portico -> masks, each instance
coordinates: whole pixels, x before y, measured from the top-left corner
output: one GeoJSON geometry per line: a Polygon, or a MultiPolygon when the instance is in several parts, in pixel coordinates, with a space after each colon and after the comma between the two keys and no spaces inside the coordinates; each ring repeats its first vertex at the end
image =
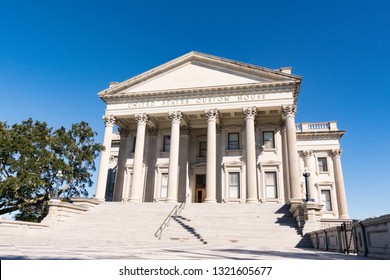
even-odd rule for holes
{"type": "Polygon", "coordinates": [[[124,82],[111,84],[110,88],[98,93],[107,105],[104,119],[106,126],[103,144],[106,148],[101,157],[96,197],[102,201],[112,196],[114,201],[143,202],[177,202],[234,203],[301,203],[304,196],[302,170],[309,162],[314,170],[316,157],[307,162],[300,150],[308,148],[322,159],[324,153],[331,158],[328,165],[333,165],[335,172],[328,172],[326,176],[320,172],[311,185],[318,204],[329,190],[334,207],[325,214],[331,218],[348,217],[340,161],[333,151],[340,149],[339,140],[343,133],[334,125],[324,128],[316,128],[306,131],[298,130],[295,120],[297,98],[302,77],[291,74],[291,67],[272,70],[196,52],[192,52],[124,82]],[[299,136],[308,137],[308,131],[312,134],[311,143],[304,140],[300,141],[299,136]],[[313,141],[323,141],[319,148],[313,147],[313,141]],[[109,175],[108,170],[115,170],[115,178],[109,175]],[[112,132],[115,124],[119,132],[112,132]]]}

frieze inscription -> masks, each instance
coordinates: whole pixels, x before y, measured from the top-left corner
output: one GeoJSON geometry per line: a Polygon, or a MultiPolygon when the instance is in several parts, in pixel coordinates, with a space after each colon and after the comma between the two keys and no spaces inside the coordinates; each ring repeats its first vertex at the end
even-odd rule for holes
{"type": "Polygon", "coordinates": [[[128,108],[145,108],[155,107],[178,106],[189,105],[210,104],[229,103],[251,101],[255,101],[267,99],[265,94],[243,94],[245,95],[227,96],[209,97],[187,98],[181,98],[161,100],[140,102],[136,102],[128,103],[128,108]]]}

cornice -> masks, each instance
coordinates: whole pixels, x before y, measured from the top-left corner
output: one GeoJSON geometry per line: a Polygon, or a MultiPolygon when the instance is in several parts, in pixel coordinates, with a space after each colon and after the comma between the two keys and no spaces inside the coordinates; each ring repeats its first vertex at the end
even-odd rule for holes
{"type": "Polygon", "coordinates": [[[108,104],[111,104],[125,101],[126,99],[141,98],[149,99],[152,98],[170,98],[179,96],[183,98],[187,96],[193,98],[202,97],[206,94],[210,95],[210,96],[223,94],[230,95],[228,94],[234,95],[238,92],[243,93],[270,93],[278,90],[285,91],[294,91],[294,99],[296,100],[299,89],[299,82],[292,81],[282,81],[284,82],[261,83],[248,84],[234,85],[220,86],[206,87],[188,88],[167,90],[138,92],[115,94],[108,94],[99,97],[108,104]]]}
{"type": "Polygon", "coordinates": [[[341,130],[337,130],[339,131],[326,131],[308,132],[298,132],[296,133],[297,137],[297,139],[301,139],[314,138],[320,139],[332,137],[333,138],[334,137],[338,139],[342,139],[341,138],[344,134],[347,131],[341,130]]]}

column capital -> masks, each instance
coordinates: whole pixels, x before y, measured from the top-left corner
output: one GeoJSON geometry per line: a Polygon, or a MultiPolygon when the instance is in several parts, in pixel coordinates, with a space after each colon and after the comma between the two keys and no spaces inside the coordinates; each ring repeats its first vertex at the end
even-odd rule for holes
{"type": "Polygon", "coordinates": [[[288,104],[290,105],[283,105],[282,107],[282,111],[283,115],[285,118],[290,117],[295,117],[296,111],[296,105],[292,104],[288,104]]]}
{"type": "Polygon", "coordinates": [[[112,115],[103,115],[103,117],[102,118],[105,124],[105,126],[109,126],[113,127],[114,126],[116,122],[116,118],[112,115]]]}
{"type": "Polygon", "coordinates": [[[157,136],[157,135],[159,131],[160,130],[156,127],[152,127],[148,129],[148,132],[149,136],[157,136]]]}
{"type": "Polygon", "coordinates": [[[219,116],[218,109],[214,108],[216,109],[213,109],[205,110],[205,114],[209,122],[210,121],[215,121],[217,120],[219,116]]]}
{"type": "Polygon", "coordinates": [[[146,124],[149,120],[149,118],[147,114],[145,113],[138,113],[140,114],[135,114],[135,118],[137,122],[138,125],[141,124],[147,125],[146,124]]]}
{"type": "Polygon", "coordinates": [[[169,118],[171,119],[172,123],[175,122],[181,123],[179,122],[181,121],[183,116],[182,115],[181,111],[172,111],[174,112],[169,112],[169,118]]]}
{"type": "Polygon", "coordinates": [[[340,149],[335,149],[331,151],[330,155],[333,157],[340,157],[342,152],[342,150],[340,149]]]}
{"type": "Polygon", "coordinates": [[[313,150],[303,150],[302,152],[302,156],[303,158],[307,158],[312,157],[314,153],[313,154],[313,150]]]}
{"type": "Polygon", "coordinates": [[[191,127],[189,126],[181,126],[180,129],[180,133],[184,135],[189,135],[191,131],[191,127]]]}
{"type": "Polygon", "coordinates": [[[119,131],[121,137],[127,138],[130,132],[129,128],[125,127],[120,127],[118,131],[119,131]]]}
{"type": "Polygon", "coordinates": [[[109,157],[109,163],[113,163],[117,161],[117,157],[116,157],[112,155],[109,157]]]}
{"type": "Polygon", "coordinates": [[[254,119],[257,114],[257,110],[255,106],[251,107],[246,107],[242,108],[243,110],[243,112],[245,116],[245,120],[250,119],[254,119]]]}

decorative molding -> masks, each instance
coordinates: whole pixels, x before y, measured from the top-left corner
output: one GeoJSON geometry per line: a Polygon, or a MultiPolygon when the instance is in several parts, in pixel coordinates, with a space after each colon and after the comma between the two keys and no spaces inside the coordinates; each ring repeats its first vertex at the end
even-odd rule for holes
{"type": "Polygon", "coordinates": [[[301,152],[303,158],[308,158],[313,156],[314,154],[313,150],[305,150],[301,152]]]}
{"type": "Polygon", "coordinates": [[[117,162],[117,156],[111,155],[109,158],[109,162],[110,164],[113,163],[117,162]]]}
{"type": "Polygon", "coordinates": [[[181,112],[182,111],[172,111],[174,112],[169,112],[169,118],[171,119],[172,123],[175,122],[180,122],[182,120],[183,116],[181,112]]]}
{"type": "Polygon", "coordinates": [[[255,118],[257,114],[257,110],[255,106],[251,107],[246,107],[242,108],[245,116],[245,120],[250,119],[248,118],[253,119],[255,118]]]}
{"type": "Polygon", "coordinates": [[[232,161],[230,162],[224,162],[222,165],[224,172],[227,173],[228,169],[237,168],[239,168],[241,173],[242,171],[243,173],[244,165],[245,167],[245,162],[241,161],[232,161]]]}
{"type": "Polygon", "coordinates": [[[136,114],[135,117],[136,120],[138,125],[142,124],[145,125],[146,125],[146,124],[149,120],[149,118],[147,114],[145,113],[138,113],[140,114],[136,114]]]}
{"type": "Polygon", "coordinates": [[[342,150],[340,149],[335,149],[331,151],[330,154],[332,157],[340,157],[342,152],[342,150]]]}
{"type": "Polygon", "coordinates": [[[116,118],[112,115],[104,115],[102,118],[105,124],[105,126],[109,126],[113,127],[116,123],[116,118]]]}
{"type": "Polygon", "coordinates": [[[180,129],[180,134],[185,135],[189,135],[191,131],[191,127],[189,126],[181,126],[180,129]]]}
{"type": "Polygon", "coordinates": [[[218,109],[208,109],[210,110],[205,110],[205,114],[209,122],[210,121],[216,121],[219,117],[218,109]]]}
{"type": "Polygon", "coordinates": [[[126,138],[127,138],[130,132],[130,129],[126,127],[120,127],[122,128],[118,128],[120,129],[118,130],[121,137],[126,138]]]}
{"type": "Polygon", "coordinates": [[[283,105],[282,108],[282,112],[285,118],[290,117],[295,117],[297,108],[296,109],[296,105],[290,104],[288,105],[283,105]]]}

